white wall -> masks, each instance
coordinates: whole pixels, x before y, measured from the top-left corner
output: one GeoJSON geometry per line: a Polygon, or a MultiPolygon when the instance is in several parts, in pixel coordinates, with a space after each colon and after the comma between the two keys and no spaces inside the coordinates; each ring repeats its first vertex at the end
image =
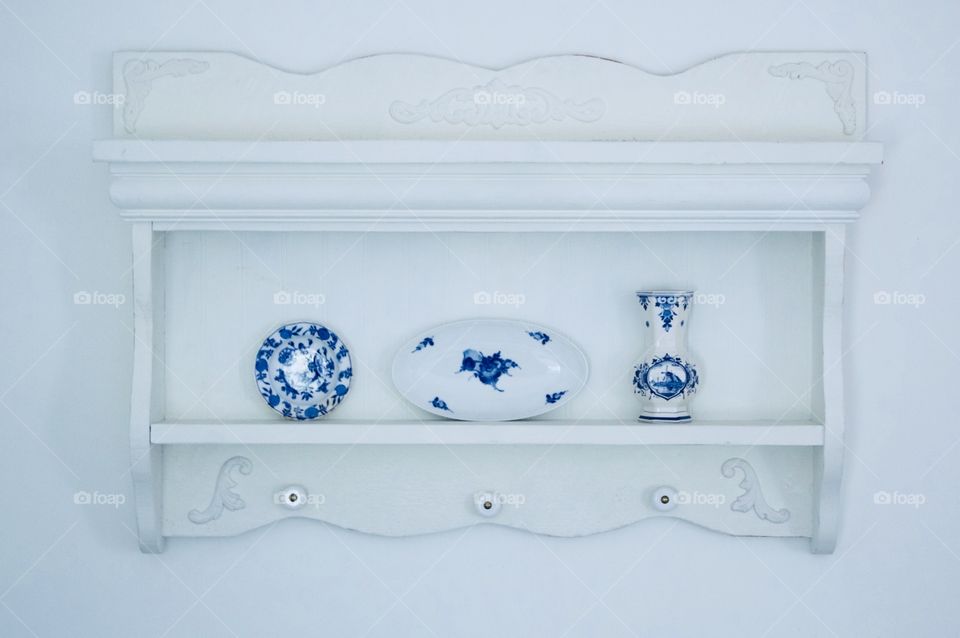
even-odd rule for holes
{"type": "Polygon", "coordinates": [[[36,2],[5,0],[0,6],[2,156],[0,160],[1,325],[6,338],[0,370],[0,512],[0,636],[436,635],[599,636],[946,636],[957,632],[960,567],[960,448],[951,383],[960,355],[956,324],[960,228],[953,198],[960,158],[960,127],[947,118],[956,111],[959,4],[946,0],[923,3],[810,0],[766,2],[490,2],[465,4],[405,0],[364,3],[262,3],[203,0],[163,3],[36,2]],[[663,519],[579,540],[555,540],[488,526],[424,537],[390,541],[298,520],[223,541],[174,540],[160,557],[137,551],[126,432],[131,362],[131,306],[74,305],[77,291],[130,294],[130,237],[107,198],[106,168],[90,162],[91,140],[109,136],[109,108],[73,104],[75,91],[109,91],[111,51],[148,48],[234,50],[290,70],[307,71],[375,52],[423,52],[496,67],[545,54],[576,52],[615,58],[658,72],[678,70],[724,52],[751,49],[853,49],[869,53],[869,90],[923,95],[924,105],[871,105],[869,139],[886,142],[886,163],[873,176],[874,198],[852,231],[848,260],[847,373],[849,427],[844,518],[840,546],[832,556],[812,556],[805,541],[738,540],[663,519]],[[119,507],[74,505],[77,490],[127,496],[119,507]],[[923,495],[920,507],[874,504],[875,492],[923,495]],[[874,303],[878,290],[923,295],[921,306],[874,303]]]}

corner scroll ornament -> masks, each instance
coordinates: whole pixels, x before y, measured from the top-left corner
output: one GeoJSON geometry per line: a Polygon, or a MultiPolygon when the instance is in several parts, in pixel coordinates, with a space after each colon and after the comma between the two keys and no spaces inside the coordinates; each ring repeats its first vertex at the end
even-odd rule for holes
{"type": "Polygon", "coordinates": [[[817,80],[824,83],[827,93],[834,103],[834,110],[841,121],[844,134],[851,135],[856,131],[856,107],[852,92],[854,73],[854,67],[849,61],[840,60],[835,62],[825,61],[816,66],[806,62],[786,63],[769,67],[768,72],[775,77],[787,77],[794,80],[809,78],[817,80]]]}
{"type": "Polygon", "coordinates": [[[225,509],[232,511],[243,509],[246,505],[245,501],[237,494],[232,491],[238,484],[231,474],[235,468],[243,475],[249,475],[252,470],[252,463],[247,457],[235,456],[224,462],[219,472],[215,486],[214,493],[208,506],[203,510],[192,509],[188,514],[188,519],[195,524],[204,524],[219,518],[225,509]]]}
{"type": "Polygon", "coordinates": [[[507,85],[497,78],[487,84],[453,89],[432,100],[422,100],[417,104],[395,101],[390,105],[389,111],[392,118],[401,124],[411,124],[427,118],[434,122],[444,121],[450,124],[485,125],[498,129],[506,125],[526,126],[532,123],[543,123],[549,120],[560,121],[568,118],[587,123],[598,121],[605,113],[605,103],[599,97],[580,102],[569,99],[563,99],[543,88],[507,85]]]}
{"type": "Polygon", "coordinates": [[[778,524],[786,522],[790,517],[790,512],[787,508],[776,510],[769,506],[763,495],[757,475],[751,465],[745,459],[735,457],[729,459],[722,464],[721,471],[724,477],[733,478],[737,469],[743,472],[744,477],[738,486],[746,491],[731,504],[731,510],[739,512],[746,513],[753,509],[758,517],[771,523],[778,524]]]}
{"type": "Polygon", "coordinates": [[[128,61],[124,66],[122,73],[126,88],[123,110],[124,127],[128,133],[134,133],[136,129],[136,123],[145,105],[146,100],[152,89],[153,81],[158,78],[166,76],[181,77],[191,74],[199,74],[209,69],[209,62],[185,58],[174,58],[161,63],[151,59],[137,59],[128,61]]]}

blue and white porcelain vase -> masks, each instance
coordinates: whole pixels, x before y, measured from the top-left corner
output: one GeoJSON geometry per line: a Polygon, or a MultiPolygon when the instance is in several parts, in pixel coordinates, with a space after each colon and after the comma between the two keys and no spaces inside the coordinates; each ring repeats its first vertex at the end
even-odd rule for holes
{"type": "Polygon", "coordinates": [[[682,422],[691,420],[688,404],[689,398],[698,390],[699,376],[695,365],[690,361],[687,342],[687,331],[693,303],[694,291],[675,291],[651,290],[636,292],[643,314],[643,324],[646,336],[646,350],[639,364],[635,366],[633,381],[634,390],[642,402],[640,420],[652,422],[682,422]]]}

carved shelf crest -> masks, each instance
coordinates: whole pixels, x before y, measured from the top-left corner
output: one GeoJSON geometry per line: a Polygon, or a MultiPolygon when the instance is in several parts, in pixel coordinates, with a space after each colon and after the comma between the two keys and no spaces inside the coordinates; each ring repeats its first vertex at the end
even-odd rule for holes
{"type": "Polygon", "coordinates": [[[835,62],[825,61],[816,66],[806,62],[786,63],[769,67],[769,73],[776,77],[787,77],[794,80],[809,78],[818,80],[824,83],[827,93],[833,101],[834,109],[842,124],[844,135],[852,135],[856,130],[856,105],[852,92],[854,76],[854,68],[852,64],[844,59],[835,62]]]}
{"type": "Polygon", "coordinates": [[[237,481],[230,475],[235,468],[243,475],[249,475],[252,470],[252,463],[247,457],[235,456],[224,462],[218,474],[213,495],[209,504],[204,510],[191,510],[188,514],[189,520],[196,524],[205,524],[220,517],[225,509],[232,511],[237,511],[243,509],[247,503],[236,493],[231,490],[238,485],[237,481]]]}
{"type": "Polygon", "coordinates": [[[396,122],[407,124],[415,123],[427,118],[434,122],[446,122],[450,124],[485,125],[498,129],[506,125],[523,126],[551,121],[561,121],[568,118],[586,123],[595,122],[603,116],[605,105],[602,99],[594,98],[579,102],[569,99],[563,99],[543,88],[508,85],[496,78],[485,85],[455,88],[432,100],[424,99],[417,104],[395,101],[390,106],[390,114],[396,122]]]}
{"type": "Polygon", "coordinates": [[[776,524],[780,524],[789,520],[791,512],[787,509],[774,509],[766,502],[756,473],[750,464],[745,459],[735,457],[729,459],[722,464],[721,471],[725,478],[734,478],[737,468],[743,473],[744,477],[739,486],[746,491],[731,504],[731,509],[738,512],[747,513],[752,509],[760,519],[776,524]]]}
{"type": "Polygon", "coordinates": [[[126,88],[122,117],[126,131],[135,134],[137,121],[145,105],[146,99],[151,92],[154,80],[163,76],[182,77],[189,74],[199,74],[209,69],[209,62],[185,58],[173,58],[160,63],[152,59],[131,60],[124,65],[122,73],[126,88]]]}

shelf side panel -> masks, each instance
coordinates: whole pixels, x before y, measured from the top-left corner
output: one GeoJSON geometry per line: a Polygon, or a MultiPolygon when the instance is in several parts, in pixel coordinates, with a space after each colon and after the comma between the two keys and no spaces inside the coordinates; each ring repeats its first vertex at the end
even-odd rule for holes
{"type": "Polygon", "coordinates": [[[162,508],[163,448],[150,443],[151,422],[165,418],[164,391],[164,302],[165,298],[163,253],[164,247],[164,235],[155,235],[149,223],[137,223],[132,226],[134,306],[134,356],[130,422],[131,474],[134,486],[140,547],[143,552],[155,553],[163,551],[164,541],[161,528],[162,508]]]}
{"type": "Polygon", "coordinates": [[[841,486],[845,440],[843,376],[843,361],[848,351],[844,349],[843,332],[844,261],[845,255],[845,230],[843,226],[832,226],[822,235],[823,266],[822,369],[821,386],[825,432],[824,446],[816,451],[813,457],[814,529],[811,546],[814,553],[833,553],[839,533],[841,506],[841,486]]]}

